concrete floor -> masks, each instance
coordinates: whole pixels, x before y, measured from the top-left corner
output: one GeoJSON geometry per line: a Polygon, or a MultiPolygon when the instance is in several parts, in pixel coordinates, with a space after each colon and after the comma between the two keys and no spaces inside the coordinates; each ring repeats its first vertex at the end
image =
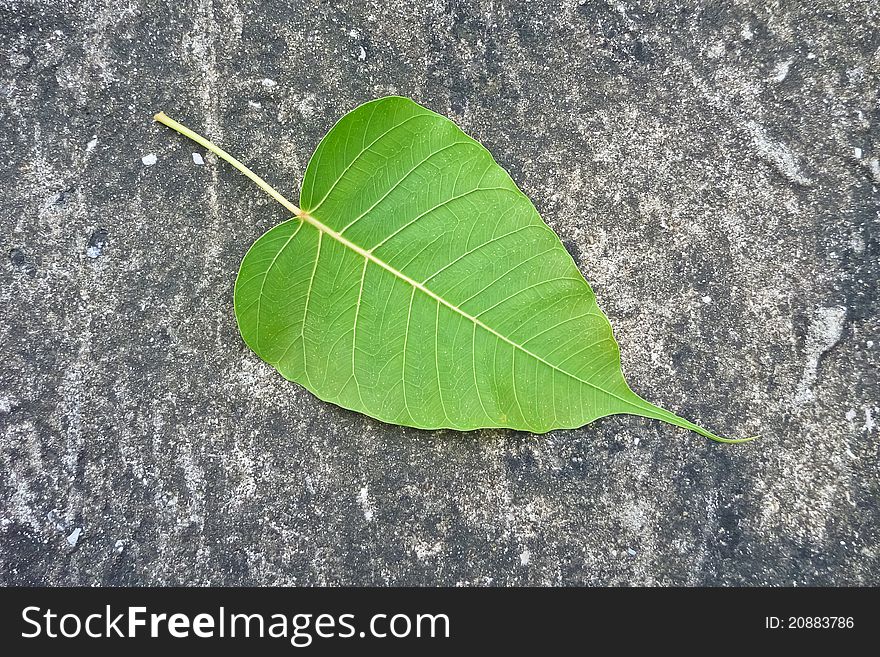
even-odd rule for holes
{"type": "Polygon", "coordinates": [[[7,584],[685,584],[880,584],[880,379],[880,237],[880,9],[874,0],[815,2],[642,2],[294,2],[246,0],[65,2],[0,0],[0,230],[5,256],[0,267],[0,582],[7,584]],[[319,401],[263,363],[239,339],[231,304],[237,266],[254,238],[286,217],[282,209],[226,164],[193,162],[194,145],[150,120],[159,109],[203,131],[295,199],[305,165],[318,140],[346,110],[389,92],[407,95],[454,120],[494,153],[572,252],[615,327],[628,380],[641,395],[725,435],[763,435],[746,446],[722,446],[658,422],[622,416],[543,436],[504,432],[424,432],[383,424],[319,401]]]}

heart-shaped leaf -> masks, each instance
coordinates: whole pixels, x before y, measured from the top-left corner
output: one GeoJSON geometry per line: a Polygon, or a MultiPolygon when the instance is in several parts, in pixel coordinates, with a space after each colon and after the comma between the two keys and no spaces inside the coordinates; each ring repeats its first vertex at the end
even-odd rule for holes
{"type": "Polygon", "coordinates": [[[630,390],[622,374],[618,346],[591,289],[555,233],[543,221],[532,204],[486,149],[447,119],[403,97],[386,97],[365,104],[346,114],[321,141],[306,170],[298,208],[217,146],[160,113],[156,119],[201,143],[240,169],[295,215],[267,232],[246,253],[234,289],[235,312],[243,340],[264,360],[320,398],[387,422],[422,428],[469,429],[503,427],[541,433],[554,429],[579,427],[605,415],[627,413],[663,420],[722,442],[731,442],[644,400],[630,390]]]}

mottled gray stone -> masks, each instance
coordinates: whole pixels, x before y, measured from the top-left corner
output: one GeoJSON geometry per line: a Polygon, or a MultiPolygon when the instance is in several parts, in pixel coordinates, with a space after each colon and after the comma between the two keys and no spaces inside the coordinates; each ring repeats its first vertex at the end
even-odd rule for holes
{"type": "Polygon", "coordinates": [[[0,582],[14,584],[879,584],[880,578],[878,207],[880,180],[880,11],[875,0],[815,2],[577,2],[291,2],[249,0],[61,2],[0,0],[0,224],[3,242],[0,335],[0,582]],[[211,156],[195,165],[194,145],[150,120],[159,109],[205,132],[294,198],[309,154],[337,118],[363,101],[390,93],[405,94],[450,117],[488,146],[570,248],[617,330],[625,372],[636,391],[727,436],[762,434],[762,441],[726,447],[660,423],[623,415],[544,436],[502,432],[425,432],[386,425],[321,402],[258,360],[237,336],[231,292],[238,264],[251,241],[286,215],[247,180],[211,156]]]}

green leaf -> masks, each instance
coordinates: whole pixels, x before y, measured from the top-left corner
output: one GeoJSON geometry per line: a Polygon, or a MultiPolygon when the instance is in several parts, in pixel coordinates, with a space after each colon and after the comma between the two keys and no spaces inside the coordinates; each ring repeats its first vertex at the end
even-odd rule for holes
{"type": "Polygon", "coordinates": [[[428,429],[503,427],[541,433],[554,429],[579,427],[604,416],[626,413],[664,420],[722,442],[731,442],[644,400],[630,390],[622,374],[618,346],[591,289],[555,233],[543,221],[532,204],[486,149],[447,119],[405,98],[388,96],[365,104],[346,114],[322,140],[305,171],[299,209],[227,153],[160,113],[156,118],[201,143],[240,169],[295,215],[267,232],[247,252],[235,283],[234,302],[240,333],[250,348],[287,378],[300,384],[320,398],[387,422],[428,429]]]}

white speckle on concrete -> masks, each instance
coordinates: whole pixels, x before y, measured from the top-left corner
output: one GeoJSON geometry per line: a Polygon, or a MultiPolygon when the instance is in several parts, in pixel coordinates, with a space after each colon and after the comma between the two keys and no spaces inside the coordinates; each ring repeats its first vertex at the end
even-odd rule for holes
{"type": "Polygon", "coordinates": [[[864,82],[865,78],[865,71],[864,67],[860,66],[856,66],[846,70],[846,75],[849,82],[857,84],[864,82]]]}
{"type": "Polygon", "coordinates": [[[530,553],[529,549],[525,549],[519,554],[520,566],[527,566],[530,562],[530,553]]]}
{"type": "Polygon", "coordinates": [[[15,398],[6,393],[2,393],[4,394],[0,394],[0,413],[7,414],[11,412],[12,408],[17,407],[17,402],[15,398]]]}
{"type": "Polygon", "coordinates": [[[742,26],[741,32],[741,36],[744,40],[749,41],[755,36],[752,30],[750,25],[747,23],[742,26]]]}
{"type": "Polygon", "coordinates": [[[816,56],[814,53],[810,52],[806,55],[806,57],[808,60],[812,60],[816,58],[816,56]]]}
{"type": "Polygon", "coordinates": [[[262,109],[262,105],[261,102],[252,100],[248,100],[248,106],[253,109],[262,109]]]}
{"type": "Polygon", "coordinates": [[[873,157],[868,160],[865,165],[868,170],[872,175],[875,182],[880,183],[880,161],[877,157],[873,157]]]}
{"type": "Polygon", "coordinates": [[[792,62],[788,61],[778,63],[774,68],[771,76],[771,80],[776,83],[780,83],[785,80],[789,73],[792,62]]]}
{"type": "Polygon", "coordinates": [[[860,159],[862,158],[863,152],[861,148],[859,147],[854,147],[853,152],[853,154],[856,159],[860,159]]]}
{"type": "Polygon", "coordinates": [[[810,186],[813,182],[802,173],[793,154],[786,146],[770,139],[763,127],[753,121],[747,121],[746,128],[752,138],[753,144],[757,153],[760,158],[775,168],[779,173],[792,182],[804,186],[810,186]]]}
{"type": "Polygon", "coordinates": [[[77,545],[80,536],[83,528],[75,528],[71,534],[67,536],[66,540],[68,544],[72,547],[77,545]]]}
{"type": "Polygon", "coordinates": [[[863,426],[863,430],[870,432],[876,427],[876,423],[872,415],[872,408],[865,408],[865,422],[863,426]]]}
{"type": "Polygon", "coordinates": [[[157,162],[157,156],[153,153],[149,153],[151,154],[144,155],[141,159],[144,166],[154,166],[157,162]]]}
{"type": "Polygon", "coordinates": [[[305,94],[298,105],[298,110],[303,118],[309,118],[314,115],[317,109],[317,97],[313,94],[305,94]]]}
{"type": "Polygon", "coordinates": [[[637,555],[637,551],[634,549],[630,547],[627,548],[627,553],[630,557],[634,557],[637,555]]]}
{"type": "Polygon", "coordinates": [[[424,560],[433,557],[435,557],[441,553],[443,546],[439,541],[432,544],[418,541],[413,548],[413,550],[419,560],[424,560]]]}
{"type": "Polygon", "coordinates": [[[821,357],[839,341],[842,335],[847,310],[841,306],[819,308],[809,328],[805,348],[805,362],[803,375],[798,383],[794,396],[794,405],[801,405],[813,400],[814,396],[812,388],[817,379],[818,367],[821,357]]]}
{"type": "Polygon", "coordinates": [[[867,340],[866,343],[867,348],[873,348],[874,344],[874,341],[872,340],[867,340]]]}
{"type": "Polygon", "coordinates": [[[18,68],[26,66],[31,61],[29,57],[22,53],[14,52],[9,57],[10,62],[13,66],[18,68]]]}
{"type": "Polygon", "coordinates": [[[65,528],[58,510],[54,509],[47,513],[47,520],[54,525],[57,530],[61,531],[65,528]]]}
{"type": "Polygon", "coordinates": [[[98,142],[97,135],[93,135],[91,140],[86,144],[86,152],[91,152],[96,146],[98,142]]]}
{"type": "Polygon", "coordinates": [[[857,414],[855,410],[854,409],[850,409],[846,412],[845,416],[848,421],[850,421],[854,420],[857,414]]]}
{"type": "Polygon", "coordinates": [[[204,160],[201,154],[193,151],[192,155],[192,159],[194,164],[199,165],[204,165],[204,160]]]}
{"type": "Polygon", "coordinates": [[[360,38],[360,32],[356,29],[351,29],[349,33],[349,36],[354,39],[360,38]]]}
{"type": "Polygon", "coordinates": [[[361,45],[359,48],[359,52],[357,58],[360,61],[365,61],[366,57],[366,50],[361,45]]]}
{"type": "Polygon", "coordinates": [[[364,516],[367,522],[372,522],[374,515],[374,507],[369,494],[368,486],[364,486],[360,490],[357,497],[364,514],[364,516]]]}
{"type": "Polygon", "coordinates": [[[716,59],[722,56],[725,52],[725,45],[722,41],[718,41],[711,45],[707,51],[707,56],[711,59],[716,59]]]}
{"type": "Polygon", "coordinates": [[[264,78],[261,82],[264,87],[268,88],[272,88],[276,86],[277,86],[277,82],[274,80],[268,78],[264,78]]]}
{"type": "Polygon", "coordinates": [[[704,304],[710,304],[712,301],[711,297],[707,295],[708,296],[703,296],[702,299],[701,299],[704,304]]]}
{"type": "Polygon", "coordinates": [[[95,259],[101,256],[106,245],[106,233],[96,232],[90,239],[86,249],[86,254],[88,258],[95,259]]]}
{"type": "Polygon", "coordinates": [[[123,540],[120,539],[115,542],[114,547],[117,554],[121,554],[124,550],[125,546],[125,544],[123,540]]]}

